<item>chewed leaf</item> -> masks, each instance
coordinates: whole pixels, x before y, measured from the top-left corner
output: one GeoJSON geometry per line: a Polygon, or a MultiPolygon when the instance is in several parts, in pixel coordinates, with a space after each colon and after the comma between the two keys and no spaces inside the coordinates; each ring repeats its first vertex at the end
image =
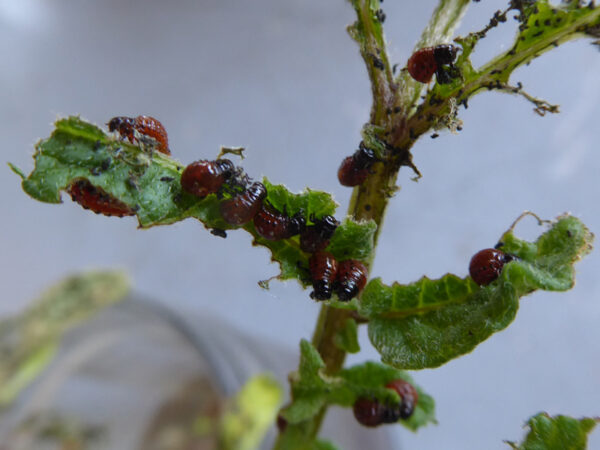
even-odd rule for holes
{"type": "MultiPolygon", "coordinates": [[[[523,97],[534,105],[534,111],[540,115],[559,112],[559,107],[527,93],[521,84],[511,85],[509,81],[513,72],[519,67],[528,64],[541,55],[570,40],[581,38],[597,38],[600,30],[600,7],[592,1],[587,3],[578,1],[551,2],[547,0],[510,2],[509,8],[496,13],[485,28],[453,40],[462,48],[455,63],[457,76],[453,76],[449,83],[445,84],[436,83],[428,92],[422,102],[418,94],[422,86],[408,91],[410,103],[407,107],[411,111],[408,126],[415,138],[433,128],[438,129],[446,127],[455,130],[460,124],[457,120],[458,106],[463,105],[467,108],[469,99],[481,92],[493,90],[523,97]],[[503,52],[479,68],[474,67],[470,58],[477,44],[491,28],[508,21],[512,15],[521,22],[518,32],[512,44],[503,52]],[[510,11],[518,9],[519,14],[510,11]]],[[[409,79],[404,90],[410,89],[415,82],[409,79]]]]}
{"type": "Polygon", "coordinates": [[[355,259],[365,261],[371,257],[374,246],[374,237],[377,227],[374,221],[359,223],[347,218],[340,225],[337,229],[329,245],[328,250],[340,261],[348,259],[355,259]]]}
{"type": "MultiPolygon", "coordinates": [[[[50,203],[61,203],[61,191],[67,191],[74,183],[83,182],[82,186],[89,186],[90,191],[96,190],[106,197],[104,204],[118,205],[128,215],[135,212],[140,227],[145,228],[173,223],[188,218],[196,218],[207,228],[226,231],[234,228],[222,219],[220,211],[221,199],[213,193],[202,200],[185,192],[181,189],[180,178],[185,166],[168,156],[158,152],[151,153],[105,133],[102,129],[79,118],[73,116],[57,121],[52,135],[36,144],[35,167],[28,177],[19,169],[11,165],[11,169],[23,179],[22,186],[26,193],[38,200],[50,203]]],[[[307,218],[334,214],[337,206],[331,195],[325,192],[307,189],[299,194],[290,192],[284,185],[275,185],[264,179],[267,192],[267,201],[280,211],[292,215],[302,213],[307,218]]],[[[251,222],[242,227],[253,236],[255,244],[270,248],[273,260],[280,265],[279,279],[295,279],[304,285],[308,284],[307,268],[309,255],[300,250],[298,237],[277,241],[270,241],[258,236],[251,222]]],[[[374,223],[361,224],[347,220],[336,232],[332,244],[336,253],[367,259],[372,256],[374,223]],[[348,249],[352,241],[353,250],[348,249]]],[[[225,191],[223,197],[231,197],[230,191],[225,191]]]]}
{"type": "Polygon", "coordinates": [[[499,278],[488,286],[478,287],[470,277],[462,278],[449,274],[437,280],[425,278],[408,285],[394,284],[389,287],[376,278],[368,284],[361,298],[359,314],[369,318],[369,337],[382,356],[383,361],[401,369],[418,369],[436,367],[456,357],[471,351],[492,334],[505,328],[512,322],[518,309],[519,298],[536,290],[565,291],[574,285],[574,262],[589,252],[593,236],[578,218],[566,215],[558,218],[551,228],[532,243],[516,238],[511,229],[502,236],[503,251],[517,258],[505,265],[499,278]]]}
{"type": "MultiPolygon", "coordinates": [[[[301,356],[299,370],[291,375],[292,393],[292,403],[282,411],[283,417],[292,425],[300,424],[316,415],[323,406],[333,404],[350,408],[359,397],[376,398],[382,402],[399,402],[401,398],[393,391],[384,386],[391,381],[401,379],[414,385],[410,376],[404,372],[383,364],[372,362],[368,362],[344,369],[334,376],[328,376],[322,373],[324,363],[315,348],[304,339],[301,343],[301,356]]],[[[414,412],[409,419],[399,421],[413,431],[429,423],[435,423],[434,400],[415,385],[419,398],[414,412]]]]}
{"type": "Polygon", "coordinates": [[[295,194],[291,192],[283,185],[275,185],[270,183],[268,179],[264,178],[263,183],[268,191],[267,201],[273,205],[278,211],[285,212],[291,216],[301,211],[307,219],[313,215],[318,218],[327,215],[333,215],[338,205],[333,199],[329,193],[322,191],[308,189],[300,194],[295,194]]]}
{"type": "Polygon", "coordinates": [[[588,435],[594,428],[600,420],[600,418],[587,418],[577,419],[563,415],[559,415],[552,417],[545,413],[540,413],[530,418],[527,423],[529,431],[522,444],[517,444],[513,442],[507,442],[514,450],[584,450],[587,446],[587,439],[588,435]]]}

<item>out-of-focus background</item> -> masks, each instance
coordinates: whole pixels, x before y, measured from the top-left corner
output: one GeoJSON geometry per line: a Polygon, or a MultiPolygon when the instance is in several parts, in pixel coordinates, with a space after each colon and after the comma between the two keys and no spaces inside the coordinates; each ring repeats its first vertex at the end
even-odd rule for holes
{"type": "MultiPolygon", "coordinates": [[[[337,184],[336,171],[341,160],[355,150],[370,109],[370,86],[357,48],[344,29],[355,18],[348,2],[308,0],[200,1],[121,0],[86,1],[0,0],[0,119],[4,159],[30,172],[34,142],[50,134],[54,119],[75,113],[100,125],[115,115],[153,115],[167,127],[173,156],[184,163],[216,156],[220,145],[247,147],[244,169],[256,179],[264,175],[297,191],[307,186],[332,192],[340,205],[338,217],[343,216],[351,191],[337,184]]],[[[460,114],[465,129],[457,136],[443,131],[438,139],[422,138],[414,148],[414,161],[424,176],[417,184],[408,170],[400,171],[400,190],[390,204],[372,274],[388,281],[410,282],[424,274],[436,278],[449,271],[464,276],[472,253],[491,245],[523,210],[529,209],[548,219],[570,210],[596,232],[600,231],[598,128],[600,113],[600,52],[587,41],[575,41],[550,52],[513,75],[532,94],[561,105],[561,114],[538,117],[524,99],[495,93],[478,94],[460,114]]],[[[194,220],[143,231],[136,229],[136,220],[101,217],[81,209],[63,194],[63,205],[46,205],[30,199],[21,191],[19,179],[6,168],[0,182],[5,213],[0,238],[2,265],[0,314],[19,313],[44,287],[67,274],[85,269],[120,266],[133,276],[136,291],[178,311],[223,318],[242,332],[282,344],[295,353],[300,338],[310,338],[319,307],[296,283],[274,283],[267,293],[256,283],[278,273],[265,250],[251,247],[249,234],[232,231],[226,240],[213,236],[194,220]]],[[[405,448],[502,449],[502,439],[520,440],[524,419],[542,410],[576,416],[599,415],[600,393],[600,303],[600,255],[597,250],[578,264],[577,286],[566,294],[538,293],[523,299],[515,323],[467,355],[440,368],[414,373],[415,380],[436,399],[439,424],[413,434],[397,426],[393,432],[405,448]]],[[[437,2],[431,1],[383,3],[391,60],[403,66],[437,2]]],[[[474,63],[479,65],[511,44],[517,24],[512,20],[491,32],[474,53],[474,63]]],[[[482,28],[505,1],[473,3],[456,34],[482,28]]],[[[348,360],[378,359],[365,334],[361,334],[362,352],[348,360]]],[[[530,220],[517,229],[522,236],[533,239],[541,230],[530,220]]],[[[600,448],[599,432],[591,437],[590,448],[600,448]]]]}

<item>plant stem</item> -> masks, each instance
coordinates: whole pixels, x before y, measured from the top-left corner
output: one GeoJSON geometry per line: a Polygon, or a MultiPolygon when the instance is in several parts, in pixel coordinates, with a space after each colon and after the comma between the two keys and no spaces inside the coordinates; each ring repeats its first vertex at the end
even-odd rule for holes
{"type": "MultiPolygon", "coordinates": [[[[370,0],[350,0],[357,14],[357,22],[348,28],[349,33],[358,44],[371,82],[373,99],[369,124],[381,130],[381,138],[395,152],[384,161],[374,164],[366,181],[361,185],[354,188],[347,214],[357,221],[366,221],[373,220],[377,225],[374,240],[375,249],[388,203],[396,190],[396,182],[400,167],[406,165],[414,168],[409,150],[417,139],[409,130],[407,113],[412,107],[411,103],[393,111],[390,107],[401,105],[408,93],[401,91],[393,77],[391,67],[385,46],[385,39],[378,10],[380,6],[379,2],[370,0]]],[[[342,330],[347,319],[352,317],[352,311],[322,305],[312,341],[325,363],[325,374],[332,375],[338,372],[343,366],[347,353],[335,344],[335,337],[342,330]]],[[[431,28],[436,36],[450,34],[468,4],[468,0],[441,0],[440,5],[434,13],[431,28]],[[444,28],[442,33],[438,27],[444,28]]],[[[327,409],[326,405],[309,421],[301,425],[302,433],[308,438],[316,437],[327,409]]],[[[421,126],[420,134],[424,133],[432,124],[428,123],[421,126]]],[[[370,260],[366,262],[370,271],[374,255],[374,251],[370,260]]]]}

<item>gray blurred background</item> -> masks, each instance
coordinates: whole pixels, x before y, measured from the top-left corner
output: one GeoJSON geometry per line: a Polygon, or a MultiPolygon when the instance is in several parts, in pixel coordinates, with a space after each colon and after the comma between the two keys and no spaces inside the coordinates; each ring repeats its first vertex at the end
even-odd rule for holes
{"type": "MultiPolygon", "coordinates": [[[[297,192],[307,186],[332,192],[341,206],[336,216],[343,217],[351,191],[337,184],[336,171],[341,159],[355,150],[370,109],[370,89],[363,63],[345,28],[355,17],[347,1],[289,0],[78,1],[0,0],[0,119],[5,159],[30,172],[34,141],[49,135],[54,119],[74,113],[101,125],[113,116],[147,114],[159,118],[167,128],[173,156],[184,163],[216,156],[220,145],[247,147],[244,168],[255,178],[265,175],[297,192]]],[[[400,173],[400,191],[390,204],[372,274],[387,281],[411,282],[424,274],[436,278],[449,271],[464,276],[472,253],[492,245],[522,210],[531,209],[547,219],[569,210],[596,232],[600,231],[598,129],[600,113],[600,53],[586,41],[573,41],[549,53],[512,75],[532,94],[561,105],[561,114],[538,117],[524,99],[495,93],[478,95],[460,113],[465,129],[457,136],[444,131],[436,141],[425,136],[414,148],[414,161],[424,176],[417,184],[407,169],[400,173]]],[[[20,189],[19,179],[6,168],[0,180],[5,212],[1,236],[2,315],[21,311],[45,286],[70,273],[89,268],[121,266],[133,276],[136,290],[178,311],[193,311],[224,318],[243,332],[282,343],[295,353],[300,338],[310,338],[319,307],[296,283],[273,283],[271,291],[261,291],[256,282],[278,273],[265,249],[252,248],[247,233],[233,231],[226,240],[213,236],[194,220],[143,231],[137,230],[135,219],[105,218],[81,209],[64,194],[64,205],[47,205],[29,199],[20,189]]],[[[416,380],[436,399],[439,424],[412,434],[397,426],[397,439],[409,449],[503,449],[502,439],[521,439],[523,420],[541,410],[578,416],[600,414],[600,307],[600,253],[596,251],[578,264],[578,285],[566,294],[538,293],[523,299],[516,322],[466,356],[437,369],[414,373],[416,380]]],[[[386,29],[392,61],[404,65],[436,2],[387,2],[383,4],[387,16],[386,29]]],[[[490,33],[473,56],[477,66],[510,45],[517,25],[513,20],[490,33]]],[[[491,0],[472,5],[457,34],[481,28],[507,2],[491,0]]],[[[363,332],[363,351],[349,362],[378,358],[363,332]]],[[[522,237],[533,238],[542,231],[528,219],[517,230],[522,237]]],[[[589,448],[600,448],[600,432],[595,432],[589,448]]]]}

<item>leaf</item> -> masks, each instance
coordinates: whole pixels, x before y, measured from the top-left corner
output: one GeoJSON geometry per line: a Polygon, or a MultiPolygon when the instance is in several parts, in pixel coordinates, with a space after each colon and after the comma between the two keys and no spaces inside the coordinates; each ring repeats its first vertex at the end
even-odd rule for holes
{"type": "Polygon", "coordinates": [[[335,256],[338,261],[342,261],[348,259],[355,259],[363,261],[370,259],[374,249],[374,236],[378,227],[374,221],[362,222],[358,223],[346,217],[340,225],[333,236],[327,249],[335,256]]]}
{"type": "MultiPolygon", "coordinates": [[[[98,127],[77,117],[72,116],[57,121],[52,136],[36,144],[35,169],[26,177],[21,170],[11,165],[11,169],[23,178],[22,185],[26,193],[38,200],[50,203],[61,203],[61,191],[65,190],[75,181],[84,179],[134,210],[141,228],[174,223],[191,217],[201,221],[206,228],[225,230],[234,229],[220,217],[220,207],[221,200],[215,194],[199,199],[181,190],[180,176],[184,166],[168,156],[157,152],[150,154],[136,146],[113,138],[98,127]]],[[[329,193],[308,189],[298,194],[290,192],[285,186],[272,184],[265,177],[264,182],[268,192],[267,199],[275,208],[290,215],[303,211],[308,221],[312,215],[318,218],[335,212],[337,205],[329,193]]],[[[255,244],[266,247],[271,251],[272,259],[280,265],[279,280],[296,279],[305,286],[309,284],[307,271],[309,255],[300,250],[298,237],[277,241],[268,241],[257,234],[251,222],[242,227],[253,236],[255,244]]],[[[336,232],[332,240],[332,250],[335,255],[370,259],[373,248],[373,235],[376,226],[372,223],[357,223],[347,219],[336,232]]],[[[228,198],[233,194],[225,191],[223,197],[228,198]]]]}
{"type": "Polygon", "coordinates": [[[252,377],[235,396],[222,415],[220,427],[220,448],[227,450],[250,450],[258,448],[268,430],[273,424],[283,397],[282,387],[269,375],[264,374],[252,377]]]}
{"type": "MultiPolygon", "coordinates": [[[[322,407],[326,405],[334,404],[350,408],[359,397],[376,398],[382,402],[399,402],[400,399],[395,391],[385,388],[386,383],[396,379],[402,379],[414,385],[411,377],[407,374],[392,367],[380,363],[368,362],[344,369],[339,372],[334,376],[327,376],[322,373],[324,364],[316,349],[307,341],[303,340],[301,344],[301,354],[299,370],[290,376],[292,388],[292,403],[282,410],[282,414],[290,424],[298,424],[308,420],[317,414],[322,407]]],[[[415,386],[419,395],[419,400],[413,414],[410,419],[400,422],[413,431],[429,423],[435,423],[433,399],[419,388],[415,386]]]]}
{"type": "Polygon", "coordinates": [[[593,236],[576,217],[565,215],[558,218],[551,228],[539,237],[535,243],[523,241],[515,237],[511,228],[502,236],[503,250],[519,258],[505,265],[500,277],[488,286],[479,287],[468,277],[462,278],[449,274],[437,280],[432,280],[425,277],[414,283],[406,285],[395,283],[391,286],[384,285],[380,279],[371,280],[362,294],[359,313],[369,319],[368,331],[372,343],[380,353],[383,361],[400,369],[419,369],[437,367],[452,359],[471,351],[492,334],[505,328],[514,320],[519,304],[519,298],[538,289],[561,291],[570,289],[574,283],[574,263],[590,251],[593,236]]]}
{"type": "Polygon", "coordinates": [[[600,28],[600,6],[594,6],[593,1],[584,7],[577,1],[562,2],[556,5],[546,0],[521,2],[511,2],[511,6],[504,11],[496,13],[488,25],[482,30],[454,40],[462,47],[455,64],[461,74],[447,84],[436,83],[416,109],[413,108],[419,100],[418,96],[412,95],[411,112],[407,127],[411,132],[412,140],[433,128],[437,129],[445,127],[455,129],[459,124],[456,118],[459,104],[468,107],[468,99],[485,90],[493,90],[521,96],[534,104],[536,113],[543,115],[547,112],[558,112],[558,106],[537,98],[524,91],[520,82],[515,86],[509,84],[509,80],[514,70],[521,66],[529,64],[533,59],[565,42],[582,37],[594,38],[600,28]],[[482,39],[490,29],[507,20],[507,13],[516,5],[520,7],[521,14],[517,16],[521,23],[517,35],[507,51],[494,58],[477,70],[473,66],[470,57],[480,39],[482,39]]]}
{"type": "Polygon", "coordinates": [[[357,324],[355,320],[350,318],[345,321],[343,328],[341,328],[334,338],[334,342],[337,347],[349,353],[358,353],[360,350],[358,339],[358,328],[357,324]]]}
{"type": "Polygon", "coordinates": [[[26,310],[20,315],[0,321],[0,351],[3,356],[0,362],[0,407],[5,406],[14,400],[24,388],[32,382],[53,358],[61,338],[68,331],[102,309],[124,298],[130,290],[129,279],[120,271],[96,271],[69,277],[49,289],[26,310]]]}
{"type": "Polygon", "coordinates": [[[529,431],[521,445],[511,442],[506,441],[513,449],[522,450],[583,450],[587,448],[587,436],[594,428],[600,420],[600,418],[588,418],[576,419],[563,415],[559,415],[552,417],[547,414],[542,412],[530,418],[527,424],[529,431]]]}

